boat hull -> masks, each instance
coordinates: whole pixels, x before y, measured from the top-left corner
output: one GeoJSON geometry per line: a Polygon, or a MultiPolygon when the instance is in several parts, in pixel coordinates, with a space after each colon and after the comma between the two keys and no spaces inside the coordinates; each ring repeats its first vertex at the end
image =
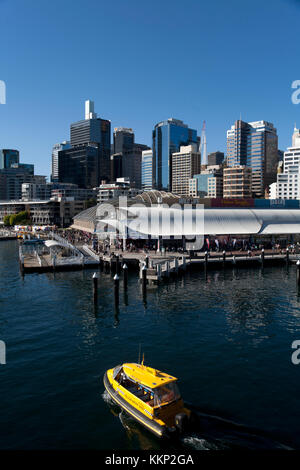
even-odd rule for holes
{"type": "Polygon", "coordinates": [[[105,388],[108,393],[112,399],[117,404],[137,421],[147,429],[155,435],[160,438],[170,438],[171,436],[166,426],[162,426],[146,416],[131,405],[113,388],[109,380],[106,372],[103,380],[105,388]]]}

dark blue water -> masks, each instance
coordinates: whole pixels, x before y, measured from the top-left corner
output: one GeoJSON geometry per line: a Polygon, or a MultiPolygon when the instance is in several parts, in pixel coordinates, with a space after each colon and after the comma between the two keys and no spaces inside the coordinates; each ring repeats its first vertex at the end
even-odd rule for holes
{"type": "Polygon", "coordinates": [[[201,420],[196,432],[183,438],[180,444],[184,448],[271,448],[285,445],[300,448],[299,423],[299,387],[300,367],[291,363],[291,341],[300,338],[300,305],[296,287],[294,266],[289,268],[239,269],[216,272],[210,270],[206,281],[202,272],[188,272],[185,277],[148,291],[146,305],[143,301],[137,277],[134,273],[129,277],[127,306],[125,305],[121,282],[119,314],[114,311],[112,276],[101,272],[98,311],[93,306],[91,278],[92,271],[20,276],[18,268],[17,241],[0,243],[0,339],[7,343],[7,365],[0,365],[0,404],[1,448],[52,449],[88,448],[107,449],[159,448],[164,445],[110,404],[104,392],[102,378],[105,370],[122,362],[137,361],[140,342],[145,355],[145,363],[179,377],[182,396],[196,408],[201,420]]]}

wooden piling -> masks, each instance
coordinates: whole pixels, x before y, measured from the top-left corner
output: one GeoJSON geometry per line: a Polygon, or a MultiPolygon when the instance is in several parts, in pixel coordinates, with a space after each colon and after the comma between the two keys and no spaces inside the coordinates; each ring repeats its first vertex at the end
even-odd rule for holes
{"type": "Polygon", "coordinates": [[[119,278],[118,274],[115,274],[114,278],[114,292],[115,306],[118,306],[119,304],[119,278]]]}
{"type": "Polygon", "coordinates": [[[296,271],[297,280],[297,285],[299,290],[300,288],[300,260],[298,260],[296,264],[297,272],[296,271]]]}
{"type": "Polygon", "coordinates": [[[123,277],[124,289],[127,289],[128,281],[128,268],[125,262],[123,265],[123,277]]]}
{"type": "Polygon", "coordinates": [[[93,296],[94,304],[97,304],[98,296],[98,275],[95,271],[92,278],[93,282],[93,296]]]}

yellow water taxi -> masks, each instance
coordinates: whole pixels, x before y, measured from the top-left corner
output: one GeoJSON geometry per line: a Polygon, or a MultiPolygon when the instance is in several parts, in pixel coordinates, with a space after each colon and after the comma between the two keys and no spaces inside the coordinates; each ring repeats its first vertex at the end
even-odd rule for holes
{"type": "Polygon", "coordinates": [[[144,364],[130,363],[127,363],[108,370],[104,376],[104,385],[106,390],[112,399],[116,403],[140,423],[159,437],[171,437],[180,433],[186,429],[191,419],[191,411],[185,407],[177,385],[177,378],[150,367],[145,366],[144,364]]]}

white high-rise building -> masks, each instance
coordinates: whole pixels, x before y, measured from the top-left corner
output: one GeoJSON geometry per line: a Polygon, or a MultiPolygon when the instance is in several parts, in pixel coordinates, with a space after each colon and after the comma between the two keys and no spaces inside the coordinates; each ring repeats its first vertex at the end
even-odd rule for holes
{"type": "Polygon", "coordinates": [[[51,180],[54,181],[58,181],[59,177],[59,170],[58,153],[59,151],[64,150],[70,148],[70,142],[68,141],[63,141],[65,142],[55,144],[53,147],[52,152],[52,171],[51,180]]]}
{"type": "Polygon", "coordinates": [[[300,130],[295,127],[294,132],[292,139],[292,147],[289,147],[284,154],[283,171],[282,173],[278,173],[277,178],[277,182],[270,186],[270,197],[273,198],[276,194],[276,199],[300,199],[300,130]]]}
{"type": "Polygon", "coordinates": [[[90,100],[86,100],[85,103],[85,120],[93,119],[97,118],[97,114],[94,111],[94,102],[90,100]]]}
{"type": "Polygon", "coordinates": [[[297,129],[295,125],[294,132],[292,139],[292,146],[295,147],[300,147],[300,129],[297,129]]]}

